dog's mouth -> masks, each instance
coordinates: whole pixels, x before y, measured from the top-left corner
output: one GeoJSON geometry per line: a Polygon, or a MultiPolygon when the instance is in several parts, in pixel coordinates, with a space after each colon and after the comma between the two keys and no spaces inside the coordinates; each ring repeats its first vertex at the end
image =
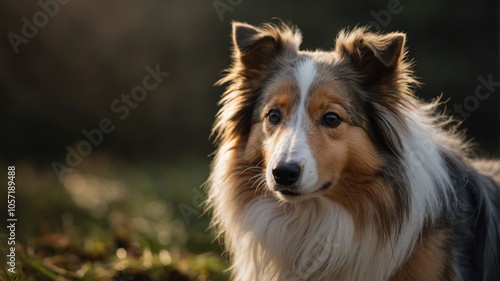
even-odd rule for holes
{"type": "Polygon", "coordinates": [[[289,190],[279,190],[278,192],[281,194],[286,196],[297,197],[301,195],[301,193],[289,190]]]}
{"type": "Polygon", "coordinates": [[[311,193],[307,193],[305,194],[294,190],[286,189],[279,190],[278,192],[282,195],[286,197],[294,197],[296,198],[301,196],[302,195],[311,195],[315,194],[320,193],[328,189],[332,184],[332,182],[328,181],[329,182],[325,182],[320,188],[315,191],[311,193]]]}
{"type": "Polygon", "coordinates": [[[329,181],[325,183],[319,188],[321,189],[317,190],[320,192],[328,189],[332,184],[333,183],[329,181]]]}

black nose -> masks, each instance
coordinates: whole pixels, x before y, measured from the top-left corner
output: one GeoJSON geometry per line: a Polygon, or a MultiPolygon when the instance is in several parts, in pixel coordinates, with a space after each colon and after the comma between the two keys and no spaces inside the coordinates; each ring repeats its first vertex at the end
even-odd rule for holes
{"type": "Polygon", "coordinates": [[[274,178],[276,182],[277,183],[283,186],[289,186],[297,182],[301,175],[301,169],[297,164],[293,163],[279,163],[272,171],[274,178]]]}

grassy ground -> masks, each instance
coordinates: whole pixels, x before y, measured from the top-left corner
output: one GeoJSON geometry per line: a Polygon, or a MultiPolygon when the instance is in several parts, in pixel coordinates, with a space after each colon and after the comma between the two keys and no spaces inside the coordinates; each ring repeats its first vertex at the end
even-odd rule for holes
{"type": "MultiPolygon", "coordinates": [[[[208,176],[208,161],[180,161],[171,165],[146,163],[120,164],[106,156],[98,156],[87,160],[74,173],[66,174],[63,182],[59,182],[50,167],[38,167],[30,162],[17,163],[16,168],[16,214],[18,221],[16,228],[16,275],[6,272],[5,261],[0,270],[0,280],[21,280],[34,281],[57,280],[101,280],[131,281],[164,280],[228,280],[225,271],[226,263],[208,227],[208,217],[202,213],[203,190],[201,186],[208,176]]],[[[0,239],[1,259],[5,258],[7,239],[0,239]]]]}

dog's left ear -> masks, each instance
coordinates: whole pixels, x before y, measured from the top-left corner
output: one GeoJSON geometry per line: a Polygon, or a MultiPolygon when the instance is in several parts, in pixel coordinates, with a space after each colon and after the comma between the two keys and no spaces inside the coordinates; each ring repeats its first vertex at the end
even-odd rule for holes
{"type": "Polygon", "coordinates": [[[406,95],[412,95],[412,88],[419,83],[411,75],[410,64],[404,60],[404,47],[406,39],[405,34],[401,33],[378,34],[369,32],[364,28],[359,28],[349,33],[341,32],[337,38],[335,50],[341,59],[354,67],[361,76],[359,81],[366,92],[366,106],[370,113],[371,123],[374,130],[370,133],[378,144],[385,147],[394,154],[399,156],[403,155],[403,147],[399,136],[397,132],[401,131],[396,128],[396,124],[405,124],[401,120],[402,116],[399,111],[401,104],[405,104],[406,95]]]}
{"type": "Polygon", "coordinates": [[[377,34],[368,32],[364,29],[358,29],[348,34],[342,32],[337,39],[336,44],[336,50],[340,55],[348,58],[354,66],[357,71],[364,75],[364,82],[368,85],[375,83],[384,78],[391,75],[396,71],[404,56],[404,47],[406,39],[405,34],[396,32],[387,34],[377,34]]]}

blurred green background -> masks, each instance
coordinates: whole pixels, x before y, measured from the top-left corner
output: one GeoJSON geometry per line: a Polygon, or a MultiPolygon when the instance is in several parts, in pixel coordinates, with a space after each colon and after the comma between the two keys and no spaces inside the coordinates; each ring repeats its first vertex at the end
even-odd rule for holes
{"type": "MultiPolygon", "coordinates": [[[[442,94],[448,102],[448,111],[464,122],[462,126],[487,156],[500,156],[500,36],[499,1],[420,1],[414,0],[342,1],[273,1],[215,0],[208,1],[59,0],[3,1],[0,5],[0,30],[3,37],[0,46],[0,125],[2,129],[0,156],[0,167],[7,178],[7,165],[16,165],[17,265],[18,280],[227,280],[225,258],[208,227],[208,216],[202,213],[203,184],[209,173],[210,155],[214,149],[208,137],[222,89],[213,86],[229,63],[231,20],[255,24],[278,19],[295,24],[303,31],[303,49],[332,49],[337,32],[342,28],[368,24],[381,31],[404,31],[408,36],[409,57],[416,61],[416,74],[425,85],[416,93],[426,101],[442,94]],[[123,100],[122,95],[129,95],[142,85],[148,67],[168,73],[137,102],[123,100]],[[65,173],[60,182],[52,167],[55,162],[68,166],[68,152],[74,150],[88,155],[69,159],[75,166],[74,173],[65,173]],[[112,123],[113,132],[98,134],[103,119],[112,123]],[[89,141],[84,132],[93,132],[94,142],[90,151],[81,141],[89,141]],[[475,89],[485,81],[491,82],[479,98],[475,89]]],[[[4,229],[0,231],[0,260],[4,266],[7,234],[4,229]]],[[[7,218],[6,190],[0,202],[0,218],[4,223],[7,218]]],[[[8,268],[0,265],[0,280],[15,280],[14,275],[3,272],[8,268]]]]}

